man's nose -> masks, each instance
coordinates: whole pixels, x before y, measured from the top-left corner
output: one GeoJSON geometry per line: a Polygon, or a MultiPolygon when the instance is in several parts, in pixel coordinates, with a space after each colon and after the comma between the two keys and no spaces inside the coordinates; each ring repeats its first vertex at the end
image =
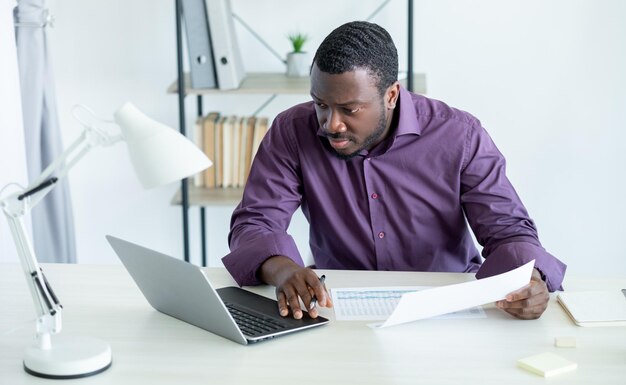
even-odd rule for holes
{"type": "Polygon", "coordinates": [[[344,132],[346,131],[346,127],[342,120],[340,116],[336,111],[329,110],[328,115],[326,121],[326,125],[325,129],[328,133],[332,134],[344,132]]]}

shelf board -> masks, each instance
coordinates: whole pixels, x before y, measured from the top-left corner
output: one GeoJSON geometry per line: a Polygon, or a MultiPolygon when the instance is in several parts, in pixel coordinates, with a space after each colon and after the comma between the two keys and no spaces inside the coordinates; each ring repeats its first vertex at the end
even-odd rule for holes
{"type": "MultiPolygon", "coordinates": [[[[190,206],[206,206],[227,205],[229,206],[238,204],[241,200],[243,193],[243,188],[204,188],[189,185],[189,195],[188,197],[190,206]]],[[[171,200],[171,205],[181,205],[182,200],[180,188],[171,200]]]]}
{"type": "MultiPolygon", "coordinates": [[[[211,88],[205,89],[194,89],[189,87],[190,81],[189,73],[185,73],[185,90],[187,95],[192,94],[215,94],[219,93],[234,94],[272,94],[276,93],[285,94],[296,94],[309,93],[310,84],[309,77],[288,77],[282,73],[247,73],[239,88],[230,90],[223,90],[211,88]]],[[[167,89],[167,93],[177,93],[178,87],[178,82],[174,81],[167,89]]]]}
{"type": "MultiPolygon", "coordinates": [[[[191,95],[216,94],[220,93],[231,94],[308,94],[310,91],[310,77],[288,77],[282,73],[247,73],[239,88],[231,90],[223,90],[210,88],[206,89],[194,89],[189,87],[190,82],[190,78],[187,72],[184,77],[185,83],[185,95],[191,95]]],[[[425,74],[418,73],[413,75],[415,92],[419,94],[426,94],[426,78],[425,74]]],[[[167,93],[177,93],[178,87],[178,82],[174,81],[167,89],[167,93]]],[[[406,72],[400,81],[403,86],[406,86],[406,72]]]]}

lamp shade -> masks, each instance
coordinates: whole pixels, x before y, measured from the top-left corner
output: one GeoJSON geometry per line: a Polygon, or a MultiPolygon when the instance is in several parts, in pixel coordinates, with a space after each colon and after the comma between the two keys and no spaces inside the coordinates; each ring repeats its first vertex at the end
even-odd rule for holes
{"type": "Polygon", "coordinates": [[[178,132],[171,128],[148,117],[128,101],[114,113],[116,123],[121,127],[122,134],[127,144],[134,170],[143,187],[147,189],[171,183],[197,173],[211,166],[211,160],[190,141],[178,132]]]}

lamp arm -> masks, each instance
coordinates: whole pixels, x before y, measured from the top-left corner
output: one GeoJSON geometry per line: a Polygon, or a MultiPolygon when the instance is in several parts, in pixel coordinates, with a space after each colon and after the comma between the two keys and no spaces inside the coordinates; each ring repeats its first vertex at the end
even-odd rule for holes
{"type": "MultiPolygon", "coordinates": [[[[62,328],[62,306],[48,282],[38,262],[24,224],[24,216],[50,192],[57,182],[65,178],[69,170],[93,148],[99,145],[111,145],[123,139],[121,135],[112,135],[94,126],[86,126],[79,137],[56,159],[26,188],[13,193],[5,197],[0,197],[0,204],[7,220],[34,304],[37,317],[37,343],[39,348],[46,350],[51,348],[51,335],[59,333],[62,328]],[[52,177],[53,173],[57,175],[52,177]]],[[[0,191],[5,191],[7,186],[0,191]]]]}
{"type": "MultiPolygon", "coordinates": [[[[37,178],[35,178],[27,188],[28,189],[34,188],[39,185],[45,180],[54,172],[58,169],[67,169],[68,167],[63,165],[69,164],[65,161],[80,147],[85,145],[87,137],[87,128],[81,134],[69,147],[65,149],[63,153],[56,158],[37,178]]],[[[82,152],[86,150],[82,150],[82,152]]]]}
{"type": "Polygon", "coordinates": [[[112,135],[103,130],[93,126],[86,126],[80,136],[35,179],[26,189],[27,192],[34,192],[31,194],[25,194],[31,196],[29,206],[32,208],[51,191],[55,183],[64,179],[71,168],[73,168],[93,147],[111,145],[123,140],[122,134],[112,135]],[[51,179],[47,179],[54,173],[56,179],[50,183],[51,179]],[[48,186],[44,186],[47,182],[48,186]]]}
{"type": "Polygon", "coordinates": [[[23,215],[10,215],[5,209],[5,214],[17,251],[33,301],[37,315],[36,333],[37,343],[40,349],[50,349],[51,345],[50,338],[52,334],[56,334],[60,332],[62,328],[62,306],[58,299],[54,293],[37,261],[33,248],[27,236],[23,219],[23,215]]]}

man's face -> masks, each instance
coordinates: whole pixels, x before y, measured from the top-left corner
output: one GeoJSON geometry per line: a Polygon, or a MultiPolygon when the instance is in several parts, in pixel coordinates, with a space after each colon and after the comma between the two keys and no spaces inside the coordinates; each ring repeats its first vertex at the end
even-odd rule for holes
{"type": "Polygon", "coordinates": [[[311,73],[311,95],[315,104],[317,119],[331,146],[341,158],[348,159],[356,155],[363,149],[369,150],[382,141],[389,134],[392,114],[398,95],[398,86],[394,84],[381,96],[376,85],[376,80],[364,69],[358,69],[340,74],[330,74],[323,72],[314,63],[311,73]]]}

